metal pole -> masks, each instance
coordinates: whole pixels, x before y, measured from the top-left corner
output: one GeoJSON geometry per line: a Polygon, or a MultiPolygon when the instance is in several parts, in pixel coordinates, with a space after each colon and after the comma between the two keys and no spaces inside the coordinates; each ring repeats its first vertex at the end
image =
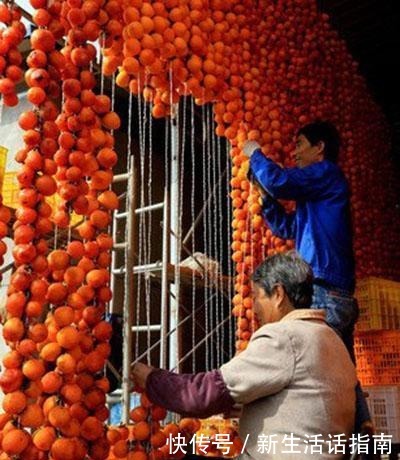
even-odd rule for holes
{"type": "Polygon", "coordinates": [[[226,168],[220,177],[218,181],[214,187],[207,200],[204,204],[198,215],[190,228],[187,233],[183,240],[183,245],[187,245],[186,244],[193,233],[195,229],[201,220],[205,211],[210,204],[212,199],[227,173],[227,168],[226,168]]]}
{"type": "Polygon", "coordinates": [[[112,239],[114,243],[112,252],[111,257],[111,290],[113,294],[109,306],[109,310],[112,315],[115,311],[115,295],[114,297],[116,284],[115,268],[117,261],[118,256],[115,249],[122,245],[125,249],[126,245],[126,242],[122,243],[116,243],[117,239],[117,232],[118,220],[115,218],[117,211],[116,209],[113,213],[112,226],[112,239]]]}
{"type": "MultiPolygon", "coordinates": [[[[200,261],[196,258],[192,252],[185,244],[181,243],[181,246],[184,252],[194,260],[202,271],[198,273],[201,273],[203,278],[206,276],[206,269],[200,261]]],[[[178,236],[174,234],[174,233],[171,229],[171,234],[177,237],[178,239],[178,236]]]]}
{"type": "Polygon", "coordinates": [[[136,178],[133,159],[132,157],[130,172],[127,187],[126,207],[128,214],[126,236],[125,260],[126,264],[125,277],[125,288],[123,316],[123,344],[122,407],[123,408],[122,419],[123,423],[129,424],[130,399],[130,391],[131,387],[130,378],[130,374],[132,359],[132,323],[134,304],[134,274],[133,270],[134,266],[135,240],[135,222],[136,194],[135,192],[136,178]]]}
{"type": "MultiPolygon", "coordinates": [[[[164,208],[163,207],[163,203],[157,203],[155,204],[136,209],[135,212],[137,214],[141,214],[150,212],[164,208]]],[[[128,214],[127,212],[123,212],[121,213],[116,213],[115,216],[118,219],[126,218],[128,214]]]]}
{"type": "MultiPolygon", "coordinates": [[[[131,364],[133,365],[140,361],[147,355],[149,351],[151,351],[160,345],[161,348],[161,339],[151,345],[150,349],[147,350],[139,356],[135,358],[134,362],[131,364]]],[[[191,312],[183,319],[178,322],[177,327],[183,326],[188,320],[192,318],[193,314],[193,312],[191,312]]],[[[176,329],[172,330],[169,330],[166,334],[166,338],[167,338],[172,334],[174,333],[176,329]]],[[[212,300],[216,295],[214,292],[207,300],[208,301],[212,300]]],[[[225,353],[227,357],[231,357],[225,352],[223,353],[225,353]]],[[[205,304],[204,302],[203,305],[198,308],[202,308],[205,304]]],[[[180,306],[184,309],[183,305],[180,306]]],[[[201,329],[204,331],[204,328],[201,329]]],[[[229,317],[230,319],[230,314],[229,317]]]]}
{"type": "Polygon", "coordinates": [[[162,264],[161,287],[161,322],[160,345],[160,368],[166,368],[167,362],[167,339],[168,309],[168,261],[169,247],[168,243],[169,233],[169,211],[170,213],[168,191],[165,187],[164,196],[163,221],[162,222],[162,242],[163,246],[162,251],[162,264]]]}
{"type": "MultiPolygon", "coordinates": [[[[180,235],[179,220],[180,201],[179,190],[179,163],[180,159],[179,144],[179,107],[177,103],[172,107],[171,122],[171,170],[170,191],[170,227],[175,235],[180,235]]],[[[177,274],[179,269],[180,257],[180,248],[178,244],[178,240],[174,235],[170,235],[170,258],[171,262],[175,267],[175,283],[170,286],[170,316],[169,327],[171,331],[177,328],[179,311],[178,307],[179,303],[179,280],[177,274]]],[[[172,369],[176,368],[178,363],[179,350],[178,329],[169,337],[169,368],[172,369]]]]}
{"type": "Polygon", "coordinates": [[[211,336],[230,319],[230,315],[224,319],[217,324],[215,328],[214,328],[195,345],[195,347],[190,350],[179,360],[178,365],[185,361],[190,355],[191,355],[211,336]]]}

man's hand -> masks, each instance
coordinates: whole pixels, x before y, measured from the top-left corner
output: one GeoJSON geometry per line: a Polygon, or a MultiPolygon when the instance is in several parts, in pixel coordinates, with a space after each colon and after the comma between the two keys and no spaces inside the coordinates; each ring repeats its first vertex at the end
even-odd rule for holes
{"type": "Polygon", "coordinates": [[[244,144],[242,149],[244,154],[249,158],[251,157],[255,150],[260,149],[261,147],[259,143],[253,140],[247,140],[244,144]]]}
{"type": "Polygon", "coordinates": [[[150,374],[154,369],[153,367],[145,365],[146,364],[140,363],[136,363],[133,367],[132,365],[131,373],[130,377],[135,386],[144,389],[146,388],[146,383],[147,379],[150,374]]]}

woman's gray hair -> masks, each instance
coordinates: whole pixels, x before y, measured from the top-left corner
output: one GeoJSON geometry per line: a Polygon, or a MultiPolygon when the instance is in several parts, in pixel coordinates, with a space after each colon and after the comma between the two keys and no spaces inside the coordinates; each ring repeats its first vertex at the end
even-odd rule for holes
{"type": "Polygon", "coordinates": [[[309,308],[311,304],[313,292],[313,273],[311,267],[294,251],[290,251],[285,253],[280,253],[269,257],[259,265],[253,274],[252,279],[254,283],[263,288],[268,297],[272,295],[277,285],[281,285],[294,308],[309,308]]]}

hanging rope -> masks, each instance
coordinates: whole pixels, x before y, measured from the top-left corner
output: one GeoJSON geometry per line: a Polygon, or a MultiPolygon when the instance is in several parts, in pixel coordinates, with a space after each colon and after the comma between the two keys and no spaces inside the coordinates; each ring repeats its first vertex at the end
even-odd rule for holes
{"type": "MultiPolygon", "coordinates": [[[[210,127],[209,134],[211,146],[211,163],[212,177],[211,181],[212,199],[214,212],[210,212],[212,229],[214,250],[212,256],[215,261],[220,264],[220,254],[218,240],[218,232],[219,228],[218,215],[219,211],[218,206],[218,191],[219,187],[216,187],[217,183],[217,162],[216,141],[214,133],[214,125],[212,115],[212,106],[210,106],[210,127]]],[[[214,313],[215,323],[216,327],[219,323],[219,315],[220,309],[221,293],[218,287],[218,283],[217,279],[213,279],[212,284],[216,294],[215,309],[214,313]]],[[[221,367],[221,353],[220,332],[219,328],[215,327],[216,349],[216,361],[213,367],[221,367]]],[[[219,275],[213,271],[211,276],[219,275]]]]}
{"type": "MultiPolygon", "coordinates": [[[[190,100],[191,102],[190,107],[191,135],[191,174],[192,178],[191,185],[191,222],[194,222],[195,218],[195,186],[196,182],[195,167],[195,141],[196,135],[194,113],[195,110],[194,105],[194,100],[191,96],[190,100]]],[[[192,274],[192,349],[194,349],[196,342],[196,281],[195,272],[193,269],[192,274]]],[[[196,371],[196,353],[193,353],[192,358],[192,372],[195,373],[196,371]]],[[[192,242],[191,249],[193,255],[195,251],[195,231],[194,231],[191,238],[192,242]]]]}
{"type": "MultiPolygon", "coordinates": [[[[100,94],[104,94],[104,86],[105,76],[103,72],[100,72],[100,94]]],[[[103,51],[105,50],[101,50],[98,54],[98,63],[101,70],[103,63],[103,58],[104,54],[103,51]]],[[[103,31],[100,35],[99,40],[99,44],[104,43],[105,38],[105,34],[103,31]]]]}
{"type": "MultiPolygon", "coordinates": [[[[182,230],[183,220],[184,198],[184,184],[185,158],[186,136],[186,121],[187,99],[186,97],[183,98],[182,117],[182,122],[181,136],[179,148],[180,159],[179,174],[180,174],[179,179],[180,180],[179,187],[179,212],[177,241],[177,245],[179,254],[182,246],[182,230]]],[[[177,292],[180,294],[180,284],[181,276],[180,268],[178,266],[178,288],[177,292]]],[[[178,350],[177,362],[179,362],[180,356],[180,351],[178,346],[178,350]]],[[[180,128],[180,124],[178,124],[178,128],[180,128]]],[[[179,302],[180,300],[180,296],[179,294],[179,302]]],[[[179,323],[179,316],[178,321],[179,323]]],[[[179,134],[178,137],[179,140],[179,134]]]]}
{"type": "MultiPolygon", "coordinates": [[[[220,270],[217,277],[216,288],[220,295],[219,314],[216,322],[220,323],[224,318],[224,288],[223,273],[224,251],[223,230],[224,226],[223,221],[223,208],[222,195],[223,183],[220,183],[217,191],[218,197],[217,201],[218,203],[218,236],[219,258],[220,270]]],[[[222,177],[222,171],[221,158],[222,154],[221,147],[221,140],[218,136],[217,141],[217,150],[216,154],[217,160],[217,176],[222,177]]],[[[221,351],[219,367],[223,364],[222,359],[222,350],[224,350],[225,344],[225,328],[221,328],[221,351]]]]}
{"type": "MultiPolygon", "coordinates": [[[[209,195],[213,190],[212,177],[212,139],[210,134],[212,115],[210,110],[210,106],[206,106],[206,122],[207,144],[207,191],[209,195]]],[[[209,333],[210,351],[210,369],[214,368],[216,363],[215,358],[213,339],[215,309],[216,301],[213,299],[210,304],[210,308],[206,312],[209,317],[210,335],[209,333]]],[[[206,253],[208,257],[213,257],[213,217],[212,206],[207,206],[207,211],[208,241],[209,245],[206,253]]],[[[210,292],[210,288],[208,288],[208,292],[210,292]]]]}
{"type": "MultiPolygon", "coordinates": [[[[232,299],[233,296],[232,287],[233,269],[231,255],[232,228],[230,223],[232,222],[232,202],[230,198],[230,182],[231,178],[230,149],[229,143],[227,139],[225,139],[225,148],[226,168],[227,172],[226,179],[226,195],[227,217],[227,223],[228,221],[227,230],[228,228],[227,235],[226,245],[227,253],[227,263],[228,269],[227,273],[229,277],[228,288],[228,298],[232,299]]],[[[229,351],[232,352],[233,350],[234,321],[233,315],[230,315],[229,328],[229,351]]]]}
{"type": "MultiPolygon", "coordinates": [[[[144,175],[145,145],[145,138],[144,134],[145,129],[144,118],[143,104],[141,92],[140,91],[137,97],[139,132],[139,145],[140,177],[140,196],[139,207],[144,207],[144,175]]],[[[144,233],[144,226],[143,215],[142,212],[139,216],[138,249],[138,265],[144,265],[144,255],[143,257],[144,249],[143,245],[144,233]]],[[[140,325],[141,294],[142,277],[142,273],[137,273],[137,285],[136,318],[136,326],[140,325]]],[[[140,347],[139,331],[136,331],[135,340],[136,355],[138,355],[140,347]]],[[[138,78],[138,85],[141,86],[140,75],[138,78]]]]}
{"type": "MultiPolygon", "coordinates": [[[[203,202],[205,203],[207,200],[207,179],[206,181],[207,173],[206,159],[207,153],[207,146],[206,148],[207,135],[206,114],[204,105],[202,105],[201,113],[202,121],[202,180],[203,202]]],[[[206,336],[208,336],[209,328],[209,318],[208,313],[209,309],[208,292],[206,283],[204,283],[204,303],[205,307],[204,311],[205,317],[205,330],[206,336]]],[[[207,233],[207,213],[205,212],[203,216],[203,233],[204,253],[207,254],[208,247],[207,240],[208,242],[207,233]]],[[[205,342],[205,367],[208,372],[209,369],[209,344],[207,339],[205,342]]]]}
{"type": "MultiPolygon", "coordinates": [[[[143,198],[141,201],[141,207],[147,206],[152,204],[152,122],[151,109],[150,105],[143,100],[143,114],[144,120],[143,125],[144,137],[143,150],[144,154],[142,160],[143,177],[142,188],[143,198]],[[147,164],[148,174],[146,183],[147,193],[147,198],[145,193],[144,178],[144,174],[146,161],[145,148],[147,144],[149,146],[147,154],[147,164]],[[148,130],[145,129],[148,124],[148,130]]],[[[142,223],[142,229],[143,233],[142,237],[142,241],[144,241],[144,264],[148,266],[151,262],[151,233],[152,211],[140,214],[143,218],[142,223]]],[[[147,350],[150,349],[151,343],[151,284],[150,273],[145,271],[144,276],[145,306],[146,321],[147,327],[146,336],[147,350]]],[[[149,350],[147,355],[147,363],[151,365],[151,357],[149,350]]],[[[145,79],[147,81],[147,75],[145,79]]]]}

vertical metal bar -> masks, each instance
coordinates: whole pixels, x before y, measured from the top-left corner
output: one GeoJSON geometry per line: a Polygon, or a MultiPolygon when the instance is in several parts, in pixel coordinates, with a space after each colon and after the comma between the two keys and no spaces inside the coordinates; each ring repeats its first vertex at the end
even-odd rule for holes
{"type": "Polygon", "coordinates": [[[135,233],[136,183],[136,176],[133,159],[132,159],[129,177],[127,187],[126,208],[128,212],[126,236],[127,235],[125,257],[126,268],[125,275],[125,299],[123,313],[123,351],[122,394],[122,410],[123,408],[122,419],[123,423],[129,424],[130,398],[130,372],[132,360],[132,323],[134,304],[134,273],[135,233]]]}
{"type": "Polygon", "coordinates": [[[167,336],[168,314],[168,264],[169,246],[168,241],[170,232],[169,231],[169,198],[168,189],[165,187],[164,196],[164,201],[162,229],[162,264],[161,287],[161,320],[160,353],[160,368],[166,368],[167,362],[167,336]]]}
{"type": "MultiPolygon", "coordinates": [[[[170,316],[169,327],[171,331],[177,328],[179,311],[178,307],[179,303],[179,283],[176,283],[177,279],[177,270],[179,269],[180,257],[178,242],[175,235],[179,235],[179,212],[180,208],[179,183],[179,118],[179,107],[177,103],[172,108],[171,143],[171,162],[170,169],[171,173],[170,192],[170,227],[172,231],[170,238],[170,258],[171,262],[175,267],[175,282],[170,287],[170,316]]],[[[178,329],[169,337],[169,368],[173,369],[177,368],[178,362],[179,350],[178,329]]]]}
{"type": "Polygon", "coordinates": [[[182,243],[184,245],[186,245],[190,237],[191,237],[202,218],[205,213],[205,212],[210,205],[213,198],[218,189],[221,185],[223,180],[227,174],[227,169],[225,169],[221,176],[220,176],[218,181],[209,195],[207,199],[192,225],[185,236],[182,243]]]}
{"type": "MultiPolygon", "coordinates": [[[[116,261],[118,256],[117,251],[112,251],[111,256],[111,290],[113,294],[109,306],[109,311],[112,315],[115,311],[115,293],[116,281],[116,277],[114,273],[116,266],[116,261]]],[[[118,220],[115,215],[118,213],[118,209],[113,211],[112,228],[112,238],[114,245],[116,244],[118,220]]]]}

